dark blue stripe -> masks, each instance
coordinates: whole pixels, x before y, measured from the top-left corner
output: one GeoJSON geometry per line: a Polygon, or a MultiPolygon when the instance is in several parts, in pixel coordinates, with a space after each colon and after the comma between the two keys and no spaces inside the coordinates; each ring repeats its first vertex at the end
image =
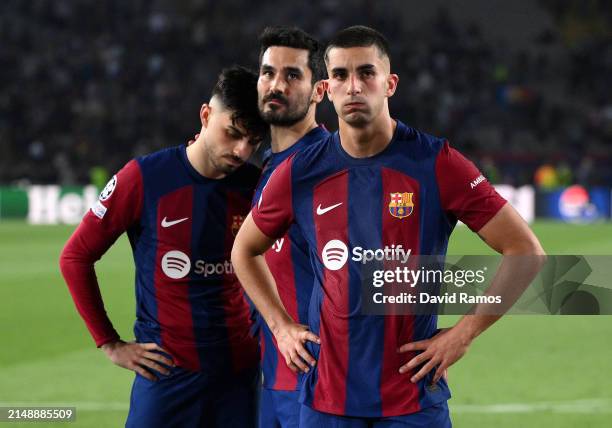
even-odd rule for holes
{"type": "MultiPolygon", "coordinates": [[[[292,165],[292,198],[294,217],[299,217],[304,219],[300,224],[304,236],[309,238],[307,241],[310,262],[313,275],[313,286],[310,301],[308,307],[308,313],[307,317],[310,330],[320,336],[320,318],[322,305],[324,297],[322,286],[324,276],[323,273],[323,266],[319,261],[317,253],[317,246],[316,233],[314,225],[313,210],[313,197],[314,185],[310,186],[304,186],[305,191],[297,187],[295,180],[293,180],[295,168],[294,163],[292,165]]],[[[318,377],[318,371],[316,367],[304,376],[300,385],[302,388],[299,401],[307,405],[312,405],[314,392],[318,377]]],[[[317,360],[319,359],[320,346],[308,341],[306,347],[309,353],[317,360]]]]}
{"type": "Polygon", "coordinates": [[[362,294],[363,265],[351,261],[353,247],[360,247],[374,249],[382,248],[382,226],[381,207],[382,183],[379,167],[359,167],[349,171],[348,197],[349,203],[348,220],[349,230],[349,287],[349,359],[346,390],[347,394],[345,414],[382,414],[381,400],[372,400],[376,396],[380,397],[380,384],[383,356],[384,316],[365,316],[361,314],[362,294]],[[363,403],[375,403],[373,407],[364,409],[363,403]],[[366,188],[370,192],[363,192],[366,188]]]}
{"type": "MultiPolygon", "coordinates": [[[[399,145],[394,146],[396,153],[391,154],[393,160],[389,166],[419,181],[420,195],[416,202],[420,217],[419,241],[421,254],[438,254],[442,255],[446,253],[448,241],[452,228],[443,214],[435,171],[435,163],[437,155],[443,145],[443,141],[414,131],[406,127],[407,130],[403,133],[405,140],[399,145]],[[407,152],[411,156],[406,156],[407,152]],[[404,154],[400,155],[401,150],[404,154]]],[[[417,341],[429,338],[435,333],[437,324],[437,315],[414,316],[413,340],[417,341]]],[[[440,395],[451,394],[446,383],[441,383],[442,388],[435,394],[431,394],[425,387],[431,380],[432,373],[419,383],[419,402],[422,407],[427,407],[438,400],[440,395]]]]}
{"type": "Polygon", "coordinates": [[[292,225],[289,231],[289,236],[291,244],[291,257],[294,273],[294,280],[296,291],[297,305],[299,322],[303,324],[308,324],[308,308],[312,293],[314,279],[314,275],[310,260],[307,244],[300,230],[296,225],[292,225]]]}
{"type": "Polygon", "coordinates": [[[214,274],[208,276],[204,280],[204,274],[197,274],[195,264],[197,260],[214,264],[223,262],[226,228],[226,215],[227,211],[226,196],[219,183],[211,182],[207,185],[200,185],[194,188],[192,232],[192,260],[194,264],[190,276],[189,295],[191,303],[195,343],[207,345],[198,347],[202,369],[213,367],[217,369],[222,367],[226,368],[231,367],[232,361],[228,345],[228,333],[225,320],[225,310],[222,297],[223,285],[223,275],[214,274]]]}
{"type": "MultiPolygon", "coordinates": [[[[309,307],[313,289],[314,280],[314,275],[309,256],[307,244],[300,230],[296,225],[292,225],[289,231],[291,261],[293,266],[295,292],[297,304],[298,322],[301,324],[308,325],[308,317],[309,307]]],[[[299,390],[302,378],[302,374],[298,373],[298,382],[296,388],[299,390]]]]}
{"type": "MultiPolygon", "coordinates": [[[[265,322],[262,322],[262,327],[260,331],[261,332],[265,347],[264,352],[262,366],[264,376],[263,385],[267,388],[272,388],[276,382],[276,373],[279,362],[275,345],[273,341],[273,334],[265,322]]],[[[283,360],[281,364],[286,364],[283,360]]]]}

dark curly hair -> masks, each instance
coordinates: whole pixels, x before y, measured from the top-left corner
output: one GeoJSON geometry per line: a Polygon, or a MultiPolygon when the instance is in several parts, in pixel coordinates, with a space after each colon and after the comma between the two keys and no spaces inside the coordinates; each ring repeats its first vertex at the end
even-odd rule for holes
{"type": "Polygon", "coordinates": [[[328,43],[325,50],[325,61],[327,61],[329,51],[333,48],[340,48],[363,47],[376,46],[380,54],[390,59],[389,48],[389,43],[383,34],[372,28],[360,25],[356,25],[344,29],[337,32],[328,43]]]}
{"type": "Polygon", "coordinates": [[[263,55],[268,48],[272,46],[276,46],[307,50],[308,52],[308,65],[312,74],[312,84],[327,77],[323,59],[322,45],[313,37],[298,27],[270,26],[264,29],[259,37],[260,48],[259,63],[261,65],[263,55]]]}
{"type": "Polygon", "coordinates": [[[254,140],[258,142],[266,138],[269,132],[269,126],[261,117],[258,108],[258,102],[257,85],[258,75],[251,70],[241,66],[235,65],[222,70],[212,91],[212,96],[217,97],[224,106],[226,108],[232,112],[231,118],[234,123],[244,127],[246,131],[254,140]]]}

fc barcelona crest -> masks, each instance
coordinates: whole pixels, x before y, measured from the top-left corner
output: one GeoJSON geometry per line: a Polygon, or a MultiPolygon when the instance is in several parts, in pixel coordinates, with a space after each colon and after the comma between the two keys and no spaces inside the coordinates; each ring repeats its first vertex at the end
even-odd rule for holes
{"type": "Polygon", "coordinates": [[[404,192],[402,193],[390,193],[389,213],[393,216],[399,218],[403,218],[408,217],[414,211],[413,192],[404,192]]]}
{"type": "Polygon", "coordinates": [[[233,236],[237,236],[238,231],[242,224],[245,218],[244,216],[240,215],[233,215],[232,217],[233,219],[231,229],[233,236]]]}

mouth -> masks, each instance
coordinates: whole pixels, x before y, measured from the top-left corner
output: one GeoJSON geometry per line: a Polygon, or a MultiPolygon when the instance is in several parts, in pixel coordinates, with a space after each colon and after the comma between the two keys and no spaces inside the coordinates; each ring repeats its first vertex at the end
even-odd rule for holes
{"type": "Polygon", "coordinates": [[[285,106],[287,104],[283,101],[278,99],[270,99],[272,100],[267,100],[266,103],[267,105],[275,107],[285,106]]]}
{"type": "Polygon", "coordinates": [[[366,107],[365,103],[361,102],[349,102],[351,103],[346,103],[344,106],[345,109],[350,110],[360,110],[366,107]]]}
{"type": "Polygon", "coordinates": [[[228,164],[235,167],[241,166],[244,162],[240,160],[237,160],[233,157],[229,156],[225,156],[225,159],[228,164]]]}

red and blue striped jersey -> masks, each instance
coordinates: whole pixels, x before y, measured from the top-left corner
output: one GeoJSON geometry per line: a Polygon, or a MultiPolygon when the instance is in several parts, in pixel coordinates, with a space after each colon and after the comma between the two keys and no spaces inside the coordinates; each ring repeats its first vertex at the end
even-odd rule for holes
{"type": "Polygon", "coordinates": [[[402,344],[429,338],[436,333],[436,315],[367,315],[362,313],[362,264],[354,255],[356,249],[382,249],[400,245],[414,254],[445,255],[449,237],[458,219],[476,232],[491,219],[505,203],[474,165],[443,140],[418,131],[398,121],[392,140],[382,152],[369,158],[353,158],[342,149],[337,132],[324,142],[305,149],[290,157],[275,170],[252,213],[253,219],[262,232],[273,239],[279,237],[296,224],[306,240],[315,276],[308,318],[310,328],[321,338],[321,345],[307,343],[318,364],[305,376],[300,395],[302,403],[322,412],[359,417],[393,416],[412,413],[448,399],[450,392],[444,380],[431,387],[431,373],[415,385],[408,379],[417,372],[399,374],[399,368],[414,357],[415,353],[397,353],[402,344]]]}
{"type": "MultiPolygon", "coordinates": [[[[276,240],[273,246],[265,255],[266,261],[275,280],[281,300],[287,311],[294,320],[302,324],[307,324],[308,307],[314,281],[314,277],[305,240],[297,226],[293,224],[284,236],[276,240]]],[[[274,336],[266,324],[262,322],[260,333],[260,341],[262,357],[263,386],[268,389],[292,391],[299,388],[300,382],[297,375],[288,368],[278,349],[274,336]]],[[[286,159],[293,154],[326,138],[330,134],[322,127],[317,127],[310,131],[290,147],[280,152],[274,153],[267,151],[264,155],[264,168],[253,199],[253,204],[257,203],[265,186],[274,170],[286,159]]]]}
{"type": "Polygon", "coordinates": [[[258,341],[254,334],[250,308],[232,267],[230,256],[234,238],[243,220],[250,210],[253,193],[260,171],[249,163],[223,179],[215,180],[200,175],[188,162],[185,145],[161,151],[129,161],[113,178],[66,245],[61,258],[61,267],[78,309],[98,346],[119,338],[104,310],[93,265],[123,232],[127,231],[135,262],[136,318],[134,330],[137,342],[154,342],[169,351],[177,365],[193,371],[237,372],[257,366],[259,359],[258,341]]]}

